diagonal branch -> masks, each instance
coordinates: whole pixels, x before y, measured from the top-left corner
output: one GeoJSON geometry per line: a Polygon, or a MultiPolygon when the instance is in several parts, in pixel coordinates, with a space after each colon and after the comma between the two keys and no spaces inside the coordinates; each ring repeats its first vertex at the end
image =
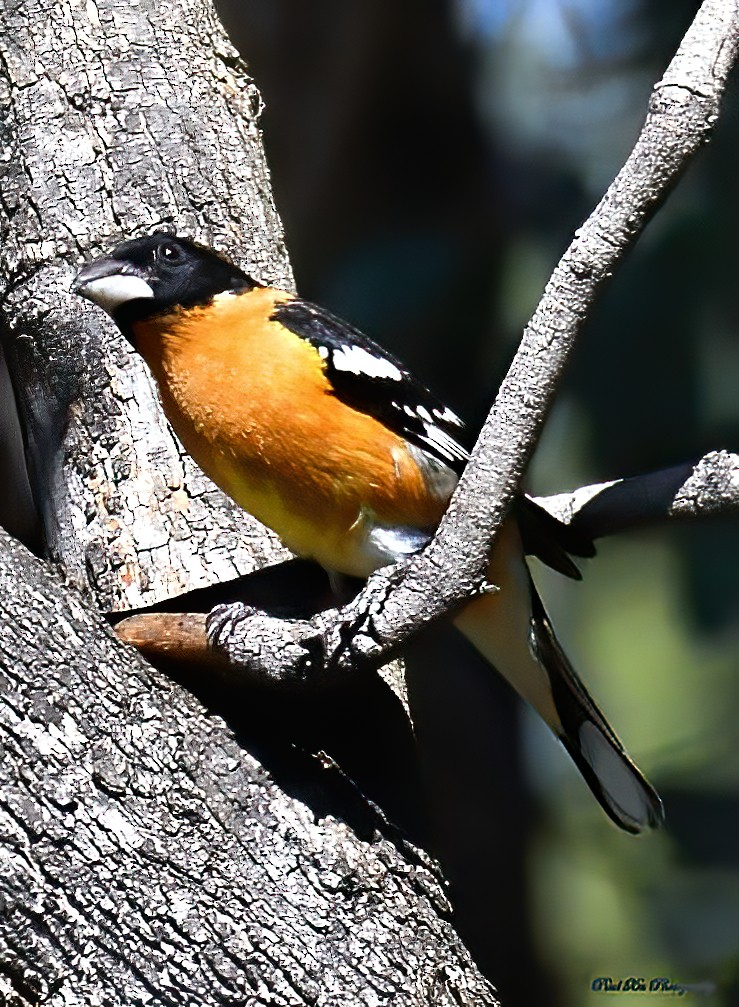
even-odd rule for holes
{"type": "MultiPolygon", "coordinates": [[[[699,460],[644,474],[581,487],[573,491],[534,499],[536,503],[564,523],[571,525],[591,540],[641,527],[669,521],[739,516],[739,455],[720,450],[708,453],[699,460]]],[[[266,664],[260,655],[260,635],[249,635],[249,653],[243,650],[236,625],[259,627],[265,616],[254,607],[227,605],[214,611],[209,619],[200,613],[146,612],[131,616],[116,625],[116,634],[154,662],[174,658],[179,662],[202,665],[228,679],[243,673],[243,667],[274,684],[288,678],[295,685],[295,668],[282,669],[282,678],[272,671],[266,676],[258,670],[266,664]],[[219,649],[213,650],[208,643],[208,624],[219,649]]],[[[323,612],[320,622],[307,623],[280,623],[288,646],[306,647],[306,634],[316,647],[327,647],[321,633],[331,633],[335,622],[349,613],[323,612]]],[[[347,674],[347,662],[319,663],[318,671],[302,665],[307,684],[317,687],[326,676],[347,674]]],[[[388,677],[392,664],[381,670],[383,677],[404,702],[404,694],[395,677],[388,677]]]]}
{"type": "Polygon", "coordinates": [[[581,226],[550,278],[483,429],[470,462],[431,546],[407,565],[377,572],[354,602],[339,612],[323,613],[312,620],[288,622],[271,619],[241,605],[215,609],[211,619],[211,640],[231,661],[243,665],[260,678],[301,680],[315,674],[317,667],[346,668],[366,662],[376,664],[417,631],[484,588],[488,554],[525,469],[577,337],[596,298],[697,150],[707,141],[718,117],[721,97],[739,49],[739,13],[735,0],[705,0],[661,81],[654,88],[644,126],[627,161],[588,220],[581,226]]]}

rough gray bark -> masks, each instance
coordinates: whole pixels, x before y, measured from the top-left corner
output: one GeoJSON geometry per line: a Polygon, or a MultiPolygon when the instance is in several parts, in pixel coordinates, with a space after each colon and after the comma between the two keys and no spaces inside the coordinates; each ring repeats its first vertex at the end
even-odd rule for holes
{"type": "Polygon", "coordinates": [[[256,678],[300,680],[314,673],[317,662],[332,670],[375,664],[398,649],[411,635],[486,587],[487,556],[526,466],[571,351],[594,300],[697,150],[707,141],[719,115],[720,100],[739,51],[739,9],[735,0],[705,0],[661,81],[654,88],[646,120],[632,152],[595,210],[580,228],[552,274],[484,426],[468,466],[435,538],[427,549],[404,566],[378,572],[350,607],[289,625],[242,606],[214,610],[210,630],[212,643],[256,678]]]}
{"type": "Polygon", "coordinates": [[[41,4],[36,0],[7,3],[0,15],[0,140],[4,153],[0,205],[0,277],[7,356],[29,443],[29,462],[35,496],[41,508],[48,551],[78,586],[91,590],[101,607],[112,611],[143,607],[188,589],[228,579],[285,555],[274,539],[213,487],[183,453],[164,423],[149,376],[109,321],[69,292],[71,279],[83,256],[109,248],[115,241],[175,221],[180,232],[211,242],[238,256],[257,275],[290,286],[290,274],[258,134],[259,95],[205,0],[41,4]]]}
{"type": "Polygon", "coordinates": [[[0,532],[0,628],[0,665],[0,728],[2,732],[0,831],[0,1001],[8,1007],[74,1007],[156,1005],[373,1005],[389,1003],[411,1007],[479,1007],[496,1004],[492,989],[478,974],[447,920],[449,908],[438,871],[425,855],[400,841],[378,812],[373,814],[369,838],[359,839],[338,816],[316,813],[300,799],[287,797],[264,770],[199,703],[114,639],[98,616],[46,566],[0,532]]]}
{"type": "Polygon", "coordinates": [[[291,280],[258,135],[259,96],[204,0],[94,0],[43,5],[36,0],[9,0],[0,14],[0,140],[4,152],[0,207],[0,275],[4,345],[25,429],[34,495],[41,507],[48,554],[58,562],[68,585],[0,535],[0,771],[6,802],[0,812],[0,1002],[11,1005],[252,1004],[494,1004],[494,998],[446,921],[448,907],[436,869],[419,851],[390,839],[394,832],[358,793],[354,798],[373,823],[370,838],[359,839],[343,817],[347,802],[331,797],[327,770],[317,770],[311,786],[324,797],[319,811],[279,788],[257,761],[239,748],[224,724],[116,641],[76,594],[78,588],[107,612],[141,608],[190,589],[222,581],[287,555],[272,536],[223,497],[185,457],[162,419],[150,380],[112,325],[68,291],[83,256],[164,223],[227,250],[257,276],[289,287],[291,280]]]}

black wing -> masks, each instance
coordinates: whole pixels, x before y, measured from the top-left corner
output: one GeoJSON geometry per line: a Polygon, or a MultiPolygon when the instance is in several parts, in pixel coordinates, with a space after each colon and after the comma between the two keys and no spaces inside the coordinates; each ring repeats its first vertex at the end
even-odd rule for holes
{"type": "Polygon", "coordinates": [[[469,454],[457,439],[464,429],[463,422],[407,370],[402,363],[352,326],[323,308],[299,299],[278,304],[272,318],[316,347],[324,361],[325,372],[337,397],[347,404],[372,416],[393,431],[460,474],[468,460],[469,454]]]}
{"type": "MultiPolygon", "coordinates": [[[[344,402],[370,415],[460,475],[470,456],[457,438],[465,431],[463,422],[407,370],[402,363],[351,325],[317,305],[298,299],[278,304],[272,318],[316,347],[324,361],[325,371],[336,395],[344,402]]],[[[522,494],[516,500],[515,509],[525,553],[536,556],[549,566],[567,576],[579,579],[580,573],[568,554],[589,558],[595,553],[592,541],[574,531],[522,494]]]]}

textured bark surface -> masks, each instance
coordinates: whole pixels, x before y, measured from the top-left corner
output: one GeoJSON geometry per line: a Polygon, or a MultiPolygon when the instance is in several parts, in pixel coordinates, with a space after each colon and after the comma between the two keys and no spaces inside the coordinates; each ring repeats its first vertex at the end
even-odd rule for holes
{"type": "MultiPolygon", "coordinates": [[[[379,813],[367,812],[363,839],[327,806],[319,811],[309,805],[310,786],[289,798],[262,767],[197,702],[118,643],[97,616],[43,564],[0,533],[0,724],[2,731],[0,834],[3,868],[0,872],[0,1001],[9,1006],[43,1003],[49,1007],[258,1004],[289,1005],[494,1005],[491,987],[481,979],[446,919],[449,909],[441,880],[429,859],[398,839],[379,813]]],[[[316,775],[332,776],[316,764],[316,775]]]]}
{"type": "Polygon", "coordinates": [[[187,589],[231,578],[284,555],[276,540],[220,494],[182,452],[163,420],[150,379],[110,322],[68,290],[82,258],[134,234],[175,221],[179,232],[211,242],[237,256],[254,274],[290,287],[291,279],[258,135],[259,95],[205,0],[72,2],[42,4],[35,0],[6,3],[0,16],[0,141],[3,150],[0,201],[0,277],[7,356],[28,438],[33,489],[41,508],[48,550],[75,583],[92,590],[100,606],[109,611],[143,607],[187,589]]]}
{"type": "MultiPolygon", "coordinates": [[[[117,641],[75,589],[106,611],[129,611],[241,574],[287,555],[273,537],[230,503],[195,468],[170,435],[143,366],[101,314],[68,292],[82,257],[172,220],[181,232],[224,248],[256,276],[290,287],[291,279],[258,135],[259,97],[205,1],[108,0],[52,4],[9,0],[0,14],[0,140],[4,154],[0,206],[0,277],[4,346],[27,439],[33,492],[41,508],[47,549],[65,573],[67,583],[0,534],[0,787],[0,1003],[9,1007],[174,1004],[495,1004],[495,999],[453,931],[442,880],[429,858],[405,842],[330,756],[314,757],[321,745],[298,748],[280,701],[268,722],[272,761],[249,754],[219,718],[117,641]]],[[[382,748],[392,728],[392,715],[358,755],[383,776],[382,748]]],[[[347,735],[370,730],[361,717],[346,703],[347,735]]],[[[238,697],[251,706],[241,724],[265,711],[258,698],[238,697]]],[[[401,715],[400,744],[408,745],[408,721],[401,715]]],[[[399,778],[405,772],[394,757],[388,764],[399,778]]]]}

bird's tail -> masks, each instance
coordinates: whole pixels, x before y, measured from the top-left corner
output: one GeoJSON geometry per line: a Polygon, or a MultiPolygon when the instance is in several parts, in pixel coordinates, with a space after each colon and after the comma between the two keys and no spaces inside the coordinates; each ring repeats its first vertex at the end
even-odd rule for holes
{"type": "Polygon", "coordinates": [[[538,712],[561,741],[604,810],[615,823],[630,833],[638,833],[662,823],[663,811],[661,799],[634,764],[572,667],[558,641],[526,566],[515,525],[508,521],[494,553],[488,579],[500,589],[471,602],[457,617],[454,623],[470,641],[538,712]]]}

